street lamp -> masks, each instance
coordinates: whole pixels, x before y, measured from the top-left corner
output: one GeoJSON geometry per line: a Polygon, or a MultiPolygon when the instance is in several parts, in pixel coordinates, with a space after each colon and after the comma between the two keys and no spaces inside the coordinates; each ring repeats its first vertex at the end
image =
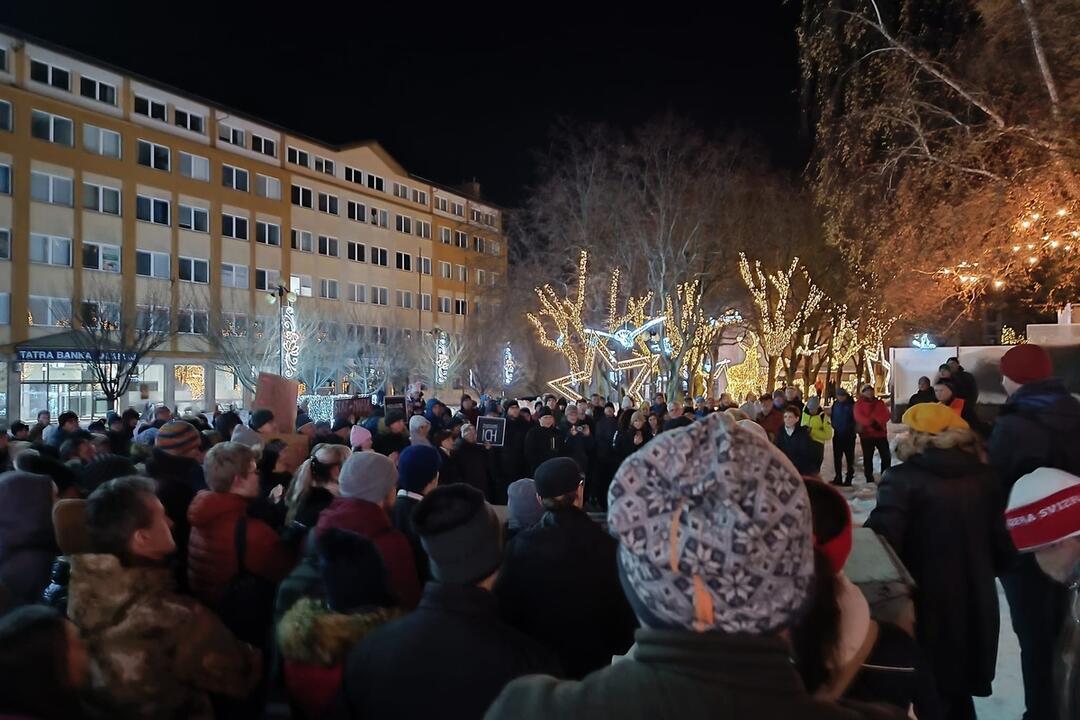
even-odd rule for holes
{"type": "Polygon", "coordinates": [[[267,292],[267,300],[270,305],[277,304],[279,311],[279,375],[288,378],[294,378],[297,373],[300,337],[296,329],[295,315],[292,305],[297,299],[297,295],[281,284],[267,292]]]}

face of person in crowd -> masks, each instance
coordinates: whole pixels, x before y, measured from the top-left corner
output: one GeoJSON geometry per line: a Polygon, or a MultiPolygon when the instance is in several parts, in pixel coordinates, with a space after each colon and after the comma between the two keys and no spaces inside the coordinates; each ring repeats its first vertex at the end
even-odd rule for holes
{"type": "Polygon", "coordinates": [[[657,393],[654,399],[654,404],[666,404],[666,396],[662,393],[657,393]]]}
{"type": "Polygon", "coordinates": [[[579,418],[579,412],[577,406],[569,406],[566,411],[566,418],[569,423],[573,424],[577,422],[579,418]]]}
{"type": "Polygon", "coordinates": [[[171,409],[166,406],[161,406],[156,408],[154,414],[155,421],[161,420],[170,421],[173,415],[171,409]]]}
{"type": "Polygon", "coordinates": [[[443,439],[440,443],[440,447],[448,452],[452,450],[454,445],[454,439],[452,435],[448,435],[447,437],[443,439]]]}
{"type": "Polygon", "coordinates": [[[1035,553],[1036,561],[1044,573],[1059,583],[1066,584],[1071,581],[1075,574],[1080,560],[1080,537],[1071,537],[1040,550],[1035,553]]]}
{"type": "Polygon", "coordinates": [[[258,496],[260,487],[259,476],[255,460],[251,460],[246,473],[242,475],[235,475],[230,492],[245,498],[254,498],[258,496]]]}
{"type": "Polygon", "coordinates": [[[433,406],[432,411],[434,417],[441,417],[443,414],[443,408],[444,406],[440,403],[438,403],[433,406]]]}
{"type": "Polygon", "coordinates": [[[799,424],[799,416],[793,411],[785,410],[783,418],[784,426],[788,429],[793,429],[799,424]]]}
{"type": "Polygon", "coordinates": [[[783,395],[779,397],[773,397],[773,405],[775,409],[780,410],[787,404],[786,399],[783,395]]]}
{"type": "Polygon", "coordinates": [[[532,413],[526,408],[520,410],[521,417],[527,422],[531,422],[532,413]]]}
{"type": "Polygon", "coordinates": [[[940,383],[934,386],[935,395],[938,401],[944,404],[949,404],[953,399],[953,394],[951,390],[947,385],[940,383]]]}
{"type": "Polygon", "coordinates": [[[756,396],[752,393],[748,393],[745,398],[745,402],[753,403],[757,400],[756,396]]]}
{"type": "Polygon", "coordinates": [[[644,427],[645,423],[644,419],[638,418],[640,419],[633,419],[632,424],[635,429],[640,430],[644,427]]]}
{"type": "Polygon", "coordinates": [[[606,417],[614,417],[615,413],[614,407],[610,406],[604,406],[604,413],[606,417]]]}
{"type": "Polygon", "coordinates": [[[774,405],[771,401],[767,402],[761,401],[760,406],[762,416],[767,416],[774,410],[774,405]]]}
{"type": "MultiPolygon", "coordinates": [[[[734,402],[730,394],[726,393],[722,393],[720,400],[721,404],[725,406],[730,406],[734,404],[734,402]]],[[[704,402],[700,403],[704,405],[704,402]]]]}
{"type": "Polygon", "coordinates": [[[649,424],[654,433],[657,433],[659,430],[659,418],[655,415],[650,415],[648,419],[649,424]]]}
{"type": "Polygon", "coordinates": [[[510,406],[507,410],[507,416],[511,419],[517,419],[520,415],[521,409],[517,406],[510,406]]]}
{"type": "Polygon", "coordinates": [[[952,358],[947,361],[948,368],[949,366],[950,371],[954,373],[959,372],[960,368],[960,365],[957,359],[952,358]]]}
{"type": "Polygon", "coordinates": [[[603,398],[598,394],[593,394],[591,398],[592,404],[595,407],[602,407],[604,403],[603,398]]]}
{"type": "Polygon", "coordinates": [[[589,408],[589,404],[584,401],[579,401],[577,404],[577,410],[580,417],[584,417],[586,413],[589,408]]]}
{"type": "Polygon", "coordinates": [[[555,419],[553,415],[545,415],[540,417],[539,424],[540,422],[541,427],[548,428],[553,427],[555,423],[555,419]]]}
{"type": "Polygon", "coordinates": [[[47,425],[51,423],[51,415],[49,411],[45,411],[37,414],[37,422],[43,425],[47,425]]]}
{"type": "Polygon", "coordinates": [[[465,440],[463,441],[474,444],[477,442],[477,436],[475,428],[470,425],[466,425],[461,437],[465,440]]]}
{"type": "Polygon", "coordinates": [[[557,409],[558,403],[555,398],[549,398],[547,401],[547,407],[553,410],[557,409]]]}
{"type": "Polygon", "coordinates": [[[26,440],[29,435],[29,428],[20,428],[14,435],[15,439],[20,440],[26,440]]]}
{"type": "Polygon", "coordinates": [[[948,365],[944,365],[939,368],[938,377],[941,379],[952,379],[952,370],[948,365]]]}
{"type": "Polygon", "coordinates": [[[401,434],[405,432],[405,428],[406,428],[404,420],[397,420],[388,426],[388,430],[393,433],[401,434]]]}
{"type": "Polygon", "coordinates": [[[91,462],[97,456],[97,450],[93,443],[89,442],[84,442],[79,446],[78,453],[78,459],[84,464],[91,462]]]}
{"type": "Polygon", "coordinates": [[[147,527],[136,530],[129,541],[129,550],[133,556],[156,562],[161,562],[175,550],[176,546],[171,531],[172,524],[165,512],[163,505],[157,497],[149,494],[144,494],[143,499],[151,513],[151,521],[147,527]]]}
{"type": "Polygon", "coordinates": [[[784,390],[786,400],[792,401],[796,399],[797,395],[797,391],[794,387],[789,387],[784,390]]]}
{"type": "Polygon", "coordinates": [[[872,388],[865,388],[860,393],[861,397],[868,400],[871,400],[875,399],[874,392],[872,388]]]}
{"type": "Polygon", "coordinates": [[[469,398],[462,400],[462,410],[471,410],[475,405],[474,401],[469,398]]]}
{"type": "Polygon", "coordinates": [[[919,391],[926,391],[931,389],[931,384],[928,378],[923,377],[919,379],[918,386],[919,391]]]}
{"type": "Polygon", "coordinates": [[[110,431],[119,432],[123,430],[123,421],[118,418],[110,422],[108,427],[110,431]]]}
{"type": "Polygon", "coordinates": [[[62,429],[69,432],[76,432],[79,428],[79,424],[77,419],[70,419],[63,424],[62,429]]]}

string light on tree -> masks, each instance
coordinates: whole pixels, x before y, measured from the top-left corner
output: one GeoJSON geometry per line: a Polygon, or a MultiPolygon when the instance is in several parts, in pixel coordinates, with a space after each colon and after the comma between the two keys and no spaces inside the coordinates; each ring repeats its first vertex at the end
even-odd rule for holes
{"type": "Polygon", "coordinates": [[[516,364],[510,343],[507,343],[504,349],[503,356],[503,386],[508,387],[513,385],[516,368],[516,364]]]}
{"type": "Polygon", "coordinates": [[[192,400],[200,400],[204,398],[205,388],[205,377],[203,365],[186,365],[174,365],[174,376],[177,382],[188,387],[192,400]]]}
{"type": "Polygon", "coordinates": [[[1026,343],[1026,337],[1018,332],[1010,326],[1006,325],[1002,327],[1000,335],[1000,345],[1016,345],[1026,343]]]}

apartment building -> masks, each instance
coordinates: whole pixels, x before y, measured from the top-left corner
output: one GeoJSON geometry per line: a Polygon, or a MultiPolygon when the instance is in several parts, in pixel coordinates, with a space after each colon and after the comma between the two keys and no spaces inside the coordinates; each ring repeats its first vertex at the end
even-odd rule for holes
{"type": "Polygon", "coordinates": [[[82,417],[101,416],[106,404],[72,342],[70,325],[89,314],[119,322],[134,322],[175,333],[153,354],[123,405],[143,405],[148,401],[198,408],[243,401],[242,387],[215,362],[204,338],[226,325],[240,334],[277,318],[267,295],[282,285],[297,294],[300,310],[315,308],[328,333],[361,334],[391,348],[399,336],[439,329],[461,335],[483,294],[506,277],[507,250],[500,209],[477,199],[478,193],[444,187],[411,175],[374,140],[339,147],[325,144],[133,74],[29,38],[0,31],[0,360],[0,415],[29,420],[38,408],[75,409],[82,417]]]}

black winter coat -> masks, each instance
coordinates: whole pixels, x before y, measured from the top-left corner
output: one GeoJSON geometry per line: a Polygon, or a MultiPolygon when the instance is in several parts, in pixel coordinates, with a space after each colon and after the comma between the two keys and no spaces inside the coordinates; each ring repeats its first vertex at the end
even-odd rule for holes
{"type": "Polygon", "coordinates": [[[990,466],[980,463],[977,457],[957,448],[943,449],[932,448],[884,472],[879,488],[876,507],[865,524],[887,540],[916,581],[915,608],[919,619],[916,634],[940,695],[990,696],[995,671],[999,633],[999,613],[996,577],[1007,566],[1012,551],[1001,511],[1000,490],[990,466]]]}
{"type": "Polygon", "coordinates": [[[529,476],[529,468],[526,463],[525,456],[525,441],[530,428],[530,424],[520,417],[516,419],[507,418],[506,428],[503,447],[498,450],[499,466],[499,478],[504,488],[515,481],[529,476]]]}
{"type": "Polygon", "coordinates": [[[608,417],[605,415],[596,421],[595,426],[594,439],[596,447],[596,457],[599,462],[604,463],[610,462],[616,457],[614,445],[615,437],[618,430],[618,421],[616,417],[608,417]]]}
{"type": "Polygon", "coordinates": [[[563,445],[559,431],[557,427],[547,428],[537,426],[528,431],[525,441],[525,454],[526,464],[529,469],[529,476],[534,475],[537,467],[545,461],[563,454],[563,445]]]}
{"type": "Polygon", "coordinates": [[[173,557],[174,568],[179,588],[184,591],[187,587],[187,555],[190,526],[187,513],[188,507],[199,490],[207,489],[202,466],[193,459],[171,455],[155,448],[152,457],[146,466],[146,474],[155,480],[158,498],[163,504],[166,514],[173,524],[172,533],[177,546],[176,552],[173,557]]]}
{"type": "Polygon", "coordinates": [[[640,431],[639,431],[632,424],[624,431],[619,431],[615,438],[615,451],[616,461],[619,465],[629,456],[647,444],[653,437],[652,430],[646,422],[640,431]],[[642,442],[638,444],[633,443],[637,432],[642,433],[642,442]]]}
{"type": "Polygon", "coordinates": [[[495,587],[503,617],[512,625],[554,650],[569,677],[580,679],[593,670],[609,665],[613,655],[623,655],[632,644],[637,620],[624,595],[618,576],[616,554],[618,543],[578,508],[545,513],[538,525],[519,533],[507,547],[504,562],[495,587]]]}
{"type": "Polygon", "coordinates": [[[453,718],[463,720],[479,720],[506,684],[514,678],[533,673],[559,674],[558,665],[545,649],[498,619],[496,597],[481,588],[428,582],[417,610],[372,632],[350,652],[343,677],[341,693],[334,718],[379,718],[383,720],[412,720],[422,718],[453,718]]]}
{"type": "Polygon", "coordinates": [[[813,441],[806,426],[798,425],[789,436],[785,427],[781,427],[777,432],[775,444],[791,461],[799,473],[805,475],[813,475],[820,471],[823,446],[813,441]]]}
{"type": "Polygon", "coordinates": [[[484,493],[486,499],[491,499],[491,481],[488,451],[483,445],[468,442],[463,439],[458,439],[455,443],[452,454],[457,474],[457,482],[469,485],[484,493]]]}
{"type": "Polygon", "coordinates": [[[413,511],[420,501],[414,498],[399,494],[396,498],[394,506],[390,514],[391,524],[406,536],[412,549],[414,560],[421,586],[430,579],[430,573],[428,557],[426,552],[423,548],[419,535],[415,530],[412,523],[412,515],[413,511]]]}
{"type": "Polygon", "coordinates": [[[590,425],[589,436],[585,435],[584,426],[588,426],[587,422],[581,422],[575,431],[565,419],[559,426],[563,448],[562,454],[575,460],[582,473],[588,473],[590,468],[590,459],[594,451],[594,441],[590,425]]]}
{"type": "Polygon", "coordinates": [[[923,391],[921,390],[910,396],[908,406],[910,407],[924,403],[932,403],[937,402],[936,394],[934,393],[933,389],[923,391]]]}

